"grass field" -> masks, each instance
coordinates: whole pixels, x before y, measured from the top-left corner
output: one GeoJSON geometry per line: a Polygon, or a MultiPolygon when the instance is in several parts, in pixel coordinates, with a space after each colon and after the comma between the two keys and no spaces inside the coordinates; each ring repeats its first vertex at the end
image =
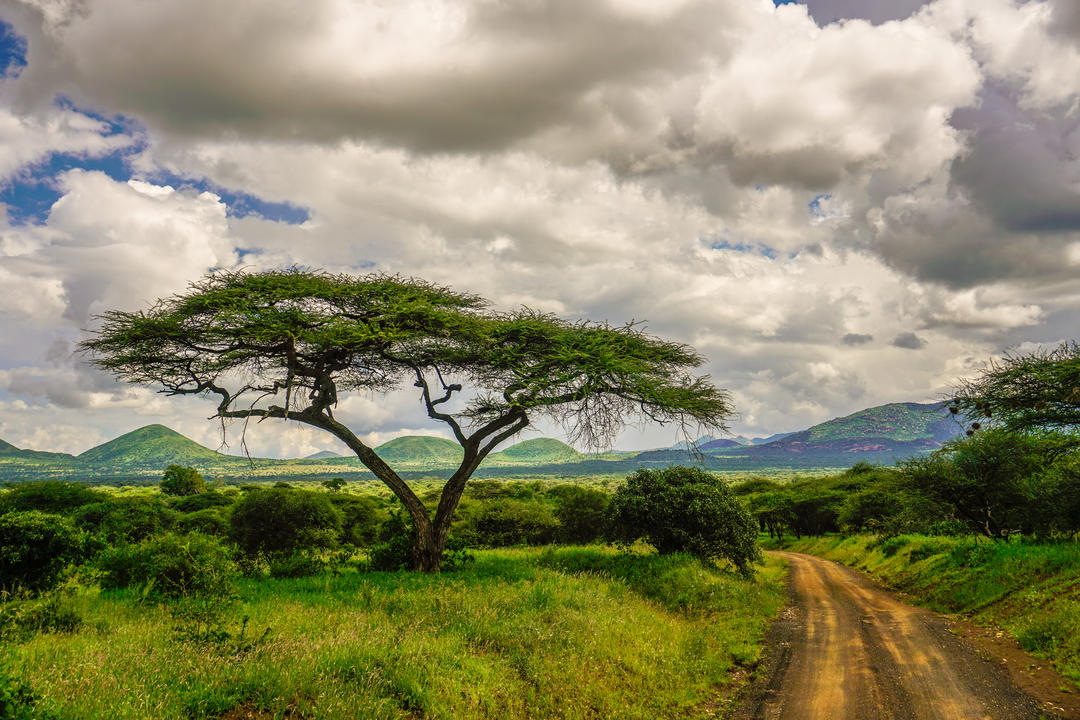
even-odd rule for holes
{"type": "Polygon", "coordinates": [[[139,602],[136,594],[82,586],[67,601],[83,620],[75,631],[41,633],[0,644],[8,672],[40,696],[39,712],[63,719],[296,718],[714,718],[732,665],[754,661],[767,624],[783,602],[783,565],[772,559],[751,583],[686,557],[623,553],[602,547],[482,551],[468,568],[439,576],[348,571],[309,578],[242,581],[237,602],[224,611],[224,633],[209,633],[177,618],[169,607],[139,602]]]}
{"type": "Polygon", "coordinates": [[[973,538],[901,536],[881,541],[869,536],[838,537],[830,536],[783,543],[786,549],[814,554],[868,571],[892,587],[902,590],[920,603],[939,611],[970,615],[974,621],[1003,628],[1031,652],[1053,662],[1059,672],[1080,687],[1080,543],[1039,544],[1018,540],[999,542],[973,538]]]}

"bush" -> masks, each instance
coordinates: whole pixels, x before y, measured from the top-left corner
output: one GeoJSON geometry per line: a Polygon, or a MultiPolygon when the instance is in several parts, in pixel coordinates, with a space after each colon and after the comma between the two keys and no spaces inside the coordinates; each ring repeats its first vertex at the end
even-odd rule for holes
{"type": "Polygon", "coordinates": [[[5,662],[0,665],[0,720],[54,720],[55,715],[44,710],[40,705],[40,698],[21,678],[17,677],[8,664],[5,662]]]}
{"type": "Polygon", "coordinates": [[[25,642],[35,635],[43,633],[72,633],[79,629],[83,621],[81,616],[74,604],[71,591],[62,587],[43,594],[39,598],[10,601],[0,606],[0,642],[8,641],[25,642]]]}
{"type": "Polygon", "coordinates": [[[98,562],[103,573],[101,584],[104,589],[141,587],[145,597],[158,600],[193,596],[229,598],[233,592],[233,585],[237,572],[229,551],[218,539],[196,533],[181,535],[171,533],[135,544],[117,546],[106,551],[98,562]]]}
{"type": "Polygon", "coordinates": [[[374,542],[378,534],[380,526],[388,518],[386,513],[372,497],[335,494],[331,496],[331,502],[342,512],[342,534],[341,539],[343,543],[359,546],[367,546],[374,542]]]}
{"type": "Polygon", "coordinates": [[[5,512],[38,510],[46,513],[65,514],[79,507],[108,500],[109,496],[105,493],[80,483],[64,481],[32,481],[12,485],[8,491],[0,496],[0,514],[5,512]]]}
{"type": "Polygon", "coordinates": [[[160,482],[160,489],[165,495],[180,496],[188,496],[203,493],[206,489],[205,480],[196,468],[172,464],[167,467],[160,482]]]}
{"type": "Polygon", "coordinates": [[[234,498],[222,493],[213,490],[209,490],[203,493],[173,498],[169,505],[176,511],[184,513],[192,513],[210,508],[231,506],[234,502],[234,498]]]}
{"type": "Polygon", "coordinates": [[[549,506],[536,500],[528,500],[506,497],[481,502],[454,530],[475,546],[490,547],[501,547],[525,544],[530,545],[539,545],[553,542],[559,523],[549,506]]]}
{"type": "Polygon", "coordinates": [[[154,535],[159,535],[173,526],[177,514],[169,509],[159,498],[142,496],[111,499],[105,502],[85,506],[79,510],[76,516],[76,523],[84,529],[97,533],[110,542],[137,542],[154,535]]]}
{"type": "Polygon", "coordinates": [[[560,542],[572,544],[587,544],[596,541],[602,533],[605,515],[610,501],[610,495],[602,491],[577,485],[559,485],[551,491],[556,497],[555,517],[560,523],[555,535],[560,542]]]}
{"type": "Polygon", "coordinates": [[[217,508],[211,508],[180,516],[175,524],[175,528],[178,533],[184,533],[199,532],[204,534],[223,538],[228,536],[229,530],[229,521],[226,513],[217,508]]]}
{"type": "Polygon", "coordinates": [[[87,546],[87,539],[84,533],[77,529],[69,519],[36,511],[9,513],[0,517],[0,589],[13,590],[20,588],[36,592],[54,587],[69,564],[84,559],[87,546]]]}
{"type": "Polygon", "coordinates": [[[296,552],[289,556],[275,559],[269,562],[269,572],[271,577],[278,578],[293,578],[317,575],[324,571],[327,566],[325,562],[319,558],[303,552],[296,552]]]}
{"type": "Polygon", "coordinates": [[[617,490],[609,506],[608,519],[608,538],[627,546],[642,538],[662,553],[687,552],[703,559],[714,561],[722,558],[729,561],[744,575],[752,575],[751,564],[761,560],[760,550],[757,546],[755,522],[725,482],[698,468],[676,466],[660,470],[641,469],[629,476],[625,484],[617,490]]]}
{"type": "Polygon", "coordinates": [[[337,545],[342,530],[342,514],[331,502],[327,494],[281,487],[249,490],[235,507],[230,518],[230,538],[249,556],[284,557],[299,551],[332,548],[337,545]]]}

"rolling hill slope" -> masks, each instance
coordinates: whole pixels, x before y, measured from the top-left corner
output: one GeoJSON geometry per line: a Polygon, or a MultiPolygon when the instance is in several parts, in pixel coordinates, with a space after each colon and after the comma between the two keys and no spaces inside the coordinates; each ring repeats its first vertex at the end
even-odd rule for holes
{"type": "Polygon", "coordinates": [[[493,454],[488,457],[490,461],[508,464],[522,464],[576,462],[584,458],[583,454],[565,443],[555,439],[547,438],[535,438],[520,442],[502,451],[493,454]]]}
{"type": "Polygon", "coordinates": [[[462,449],[457,443],[441,437],[429,436],[402,436],[389,441],[375,448],[375,452],[386,462],[392,464],[397,463],[411,465],[443,465],[458,464],[462,457],[462,449]]]}
{"type": "Polygon", "coordinates": [[[170,464],[189,465],[201,469],[245,463],[245,459],[216,452],[196,443],[183,435],[162,425],[156,424],[143,427],[88,450],[76,457],[80,464],[87,466],[127,469],[154,469],[160,471],[170,464]]]}

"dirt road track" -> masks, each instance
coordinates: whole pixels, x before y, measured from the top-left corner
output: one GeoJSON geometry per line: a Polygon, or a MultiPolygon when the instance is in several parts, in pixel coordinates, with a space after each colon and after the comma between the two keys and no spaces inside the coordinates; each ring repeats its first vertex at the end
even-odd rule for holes
{"type": "Polygon", "coordinates": [[[767,660],[735,716],[739,720],[1021,720],[1056,717],[1043,704],[1016,686],[998,663],[982,657],[949,631],[945,620],[934,613],[900,602],[860,573],[825,559],[794,553],[776,553],[789,561],[792,602],[770,632],[767,660]]]}

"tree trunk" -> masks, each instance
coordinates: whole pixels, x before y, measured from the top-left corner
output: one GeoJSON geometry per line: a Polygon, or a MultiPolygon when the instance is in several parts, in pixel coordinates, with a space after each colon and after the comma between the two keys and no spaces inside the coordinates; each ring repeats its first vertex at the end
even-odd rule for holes
{"type": "Polygon", "coordinates": [[[442,552],[445,542],[445,537],[441,542],[430,521],[425,522],[416,522],[417,532],[413,550],[413,569],[420,572],[431,573],[436,573],[441,571],[442,552]]]}

